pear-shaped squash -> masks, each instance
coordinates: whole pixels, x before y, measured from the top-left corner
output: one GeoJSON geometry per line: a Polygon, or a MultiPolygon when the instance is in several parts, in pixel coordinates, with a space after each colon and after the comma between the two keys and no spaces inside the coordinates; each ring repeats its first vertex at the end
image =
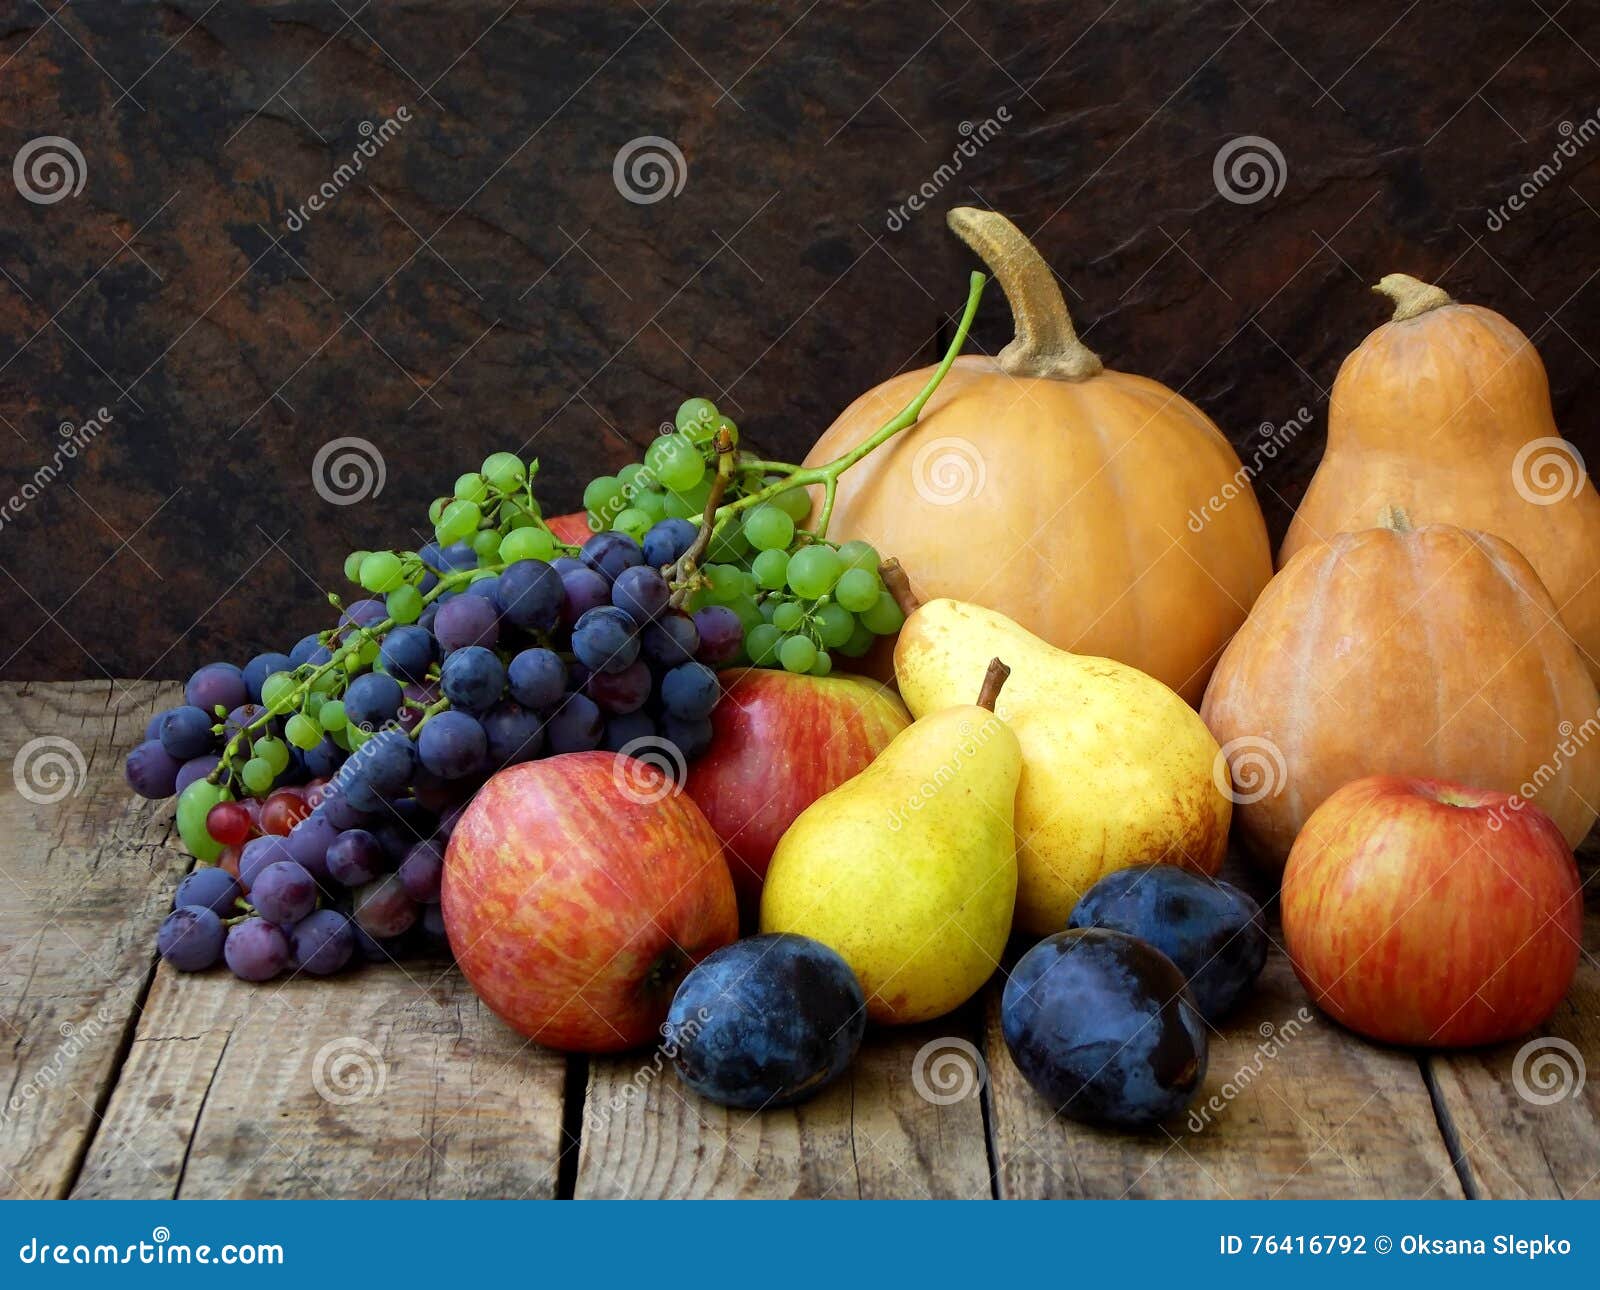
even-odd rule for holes
{"type": "MultiPolygon", "coordinates": [[[[985,259],[1008,295],[1017,335],[998,357],[968,356],[957,360],[916,424],[841,475],[829,519],[830,539],[864,539],[905,564],[926,599],[954,598],[1002,612],[1053,646],[1128,663],[1197,703],[1216,658],[1271,575],[1270,543],[1247,473],[1218,427],[1187,399],[1154,380],[1108,369],[1076,336],[1053,272],[1014,225],[997,213],[963,208],[950,212],[949,225],[985,259]]],[[[852,448],[908,402],[928,378],[926,369],[895,377],[852,402],[812,449],[805,464],[823,463],[852,448]]]]}
{"type": "Polygon", "coordinates": [[[1557,620],[1550,597],[1526,559],[1506,541],[1443,523],[1412,530],[1403,513],[1390,510],[1383,526],[1338,534],[1331,541],[1302,549],[1271,582],[1215,669],[1201,711],[1231,769],[1237,835],[1264,864],[1279,871],[1310,812],[1346,783],[1372,775],[1418,776],[1519,795],[1549,813],[1573,847],[1589,832],[1600,795],[1600,698],[1579,654],[1557,620]]]}
{"type": "Polygon", "coordinates": [[[1532,342],[1504,316],[1483,307],[1455,303],[1443,290],[1403,274],[1390,274],[1374,289],[1396,302],[1392,320],[1373,331],[1342,364],[1330,397],[1326,451],[1282,544],[1280,567],[1302,548],[1347,530],[1366,526],[1385,504],[1402,506],[1415,524],[1447,523],[1495,534],[1520,549],[1540,576],[1597,682],[1600,676],[1600,500],[1577,451],[1558,435],[1545,370],[1532,342]]]}

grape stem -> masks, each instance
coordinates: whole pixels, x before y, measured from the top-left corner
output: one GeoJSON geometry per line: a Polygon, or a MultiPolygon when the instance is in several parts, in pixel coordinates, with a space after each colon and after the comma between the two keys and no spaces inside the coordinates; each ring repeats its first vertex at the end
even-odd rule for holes
{"type": "Polygon", "coordinates": [[[675,587],[670,600],[672,607],[680,608],[692,590],[691,582],[698,563],[711,541],[721,500],[727,488],[735,467],[732,435],[725,429],[720,429],[714,444],[717,455],[717,471],[709,491],[700,527],[692,544],[671,568],[668,579],[675,587]]]}

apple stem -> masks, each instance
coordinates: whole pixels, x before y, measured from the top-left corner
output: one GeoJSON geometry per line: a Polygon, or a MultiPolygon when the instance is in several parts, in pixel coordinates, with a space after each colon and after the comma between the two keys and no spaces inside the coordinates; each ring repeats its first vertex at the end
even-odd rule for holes
{"type": "Polygon", "coordinates": [[[977,706],[981,707],[993,712],[1000,692],[1012,669],[997,657],[990,660],[977,700],[977,706]]]}
{"type": "Polygon", "coordinates": [[[908,619],[920,604],[911,587],[908,576],[897,558],[891,557],[881,563],[879,569],[880,576],[887,590],[908,619]]]}

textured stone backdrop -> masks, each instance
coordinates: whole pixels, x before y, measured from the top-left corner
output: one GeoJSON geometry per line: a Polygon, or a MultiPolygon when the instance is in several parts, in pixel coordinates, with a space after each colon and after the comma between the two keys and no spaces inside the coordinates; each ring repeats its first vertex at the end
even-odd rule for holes
{"type": "MultiPolygon", "coordinates": [[[[1276,539],[1320,455],[1326,392],[1342,357],[1384,314],[1364,284],[1403,269],[1500,308],[1537,339],[1552,377],[1559,423],[1593,461],[1600,338],[1600,138],[1559,159],[1600,109],[1596,5],[1470,0],[1392,4],[1107,0],[1090,3],[553,3],[495,0],[100,3],[27,0],[0,17],[0,152],[7,164],[40,135],[68,139],[82,156],[82,191],[42,205],[0,175],[0,498],[20,498],[0,524],[0,676],[181,675],[202,659],[285,644],[328,620],[318,587],[337,587],[342,554],[357,545],[407,545],[434,491],[492,449],[523,447],[541,457],[546,504],[570,509],[589,475],[630,461],[684,395],[708,391],[766,451],[792,458],[860,390],[932,354],[963,294],[967,256],[942,227],[949,205],[988,204],[1010,213],[1058,267],[1087,338],[1112,365],[1160,377],[1204,406],[1247,453],[1259,426],[1311,408],[1315,423],[1258,481],[1276,539]],[[359,506],[331,505],[310,482],[317,449],[345,434],[370,439],[386,462],[383,492],[359,506]],[[618,149],[647,134],[670,139],[685,157],[682,192],[648,204],[627,201],[612,180],[618,149]],[[1212,176],[1217,152],[1239,135],[1263,136],[1284,158],[1282,189],[1247,204],[1224,200],[1212,176]],[[904,222],[889,216],[1002,111],[1004,128],[904,222]],[[104,407],[113,419],[68,458],[58,431],[104,407]],[[1553,157],[1562,167],[1504,222],[1490,215],[1553,157]],[[366,138],[375,153],[349,181],[334,178],[366,138]],[[321,212],[294,213],[325,182],[337,191],[321,212]],[[380,150],[366,132],[407,113],[380,150]],[[25,486],[44,467],[59,468],[35,497],[25,486]]],[[[994,292],[976,339],[993,350],[1009,333],[994,292]]]]}

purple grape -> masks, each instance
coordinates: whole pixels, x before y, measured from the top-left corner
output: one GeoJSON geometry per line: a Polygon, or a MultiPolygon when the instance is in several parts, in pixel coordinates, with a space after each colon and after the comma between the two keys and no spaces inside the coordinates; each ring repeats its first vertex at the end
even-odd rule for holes
{"type": "Polygon", "coordinates": [[[327,976],[337,972],[349,962],[356,949],[355,931],[346,915],[330,909],[322,909],[311,913],[294,926],[289,936],[290,962],[295,969],[316,976],[327,976]]]}
{"type": "Polygon", "coordinates": [[[377,838],[365,829],[356,828],[340,833],[327,850],[326,861],[330,877],[347,887],[357,887],[373,880],[388,869],[388,859],[377,838]]]}
{"type": "Polygon", "coordinates": [[[481,596],[493,602],[496,601],[499,579],[497,575],[490,574],[485,576],[476,578],[469,582],[463,590],[463,594],[481,596]]]}
{"type": "Polygon", "coordinates": [[[497,603],[506,620],[518,627],[531,631],[546,632],[553,630],[560,619],[564,593],[564,585],[560,574],[547,563],[537,560],[523,560],[510,564],[500,575],[497,591],[497,603]]]}
{"type": "Polygon", "coordinates": [[[280,925],[292,925],[304,918],[317,906],[317,889],[315,878],[301,865],[292,861],[278,861],[264,867],[251,884],[250,901],[260,916],[280,925]]]}
{"type": "Polygon", "coordinates": [[[667,582],[657,570],[646,565],[640,565],[623,571],[614,582],[611,597],[613,605],[622,610],[638,625],[642,627],[665,611],[671,596],[671,590],[667,582]]]}
{"type": "Polygon", "coordinates": [[[288,656],[292,665],[296,667],[306,664],[320,665],[331,660],[331,651],[319,641],[318,634],[314,633],[301,638],[291,650],[288,656]]]}
{"type": "Polygon", "coordinates": [[[438,827],[438,837],[447,840],[453,833],[455,827],[470,804],[470,799],[450,808],[440,815],[438,827]]]}
{"type": "Polygon", "coordinates": [[[287,839],[278,835],[265,834],[247,841],[241,850],[239,862],[239,876],[242,886],[247,890],[252,889],[263,871],[271,865],[282,862],[295,863],[289,849],[287,839]]]}
{"type": "Polygon", "coordinates": [[[185,702],[201,709],[206,713],[214,713],[219,706],[224,712],[249,702],[249,694],[241,670],[232,664],[218,662],[204,665],[190,677],[185,687],[185,702]]]}
{"type": "Polygon", "coordinates": [[[186,705],[170,710],[163,719],[159,734],[160,742],[169,755],[181,763],[202,756],[211,748],[213,739],[212,729],[214,719],[198,707],[186,705]]]}
{"type": "Polygon", "coordinates": [[[370,829],[387,855],[396,865],[418,843],[432,836],[436,828],[436,819],[418,804],[409,800],[401,800],[390,804],[386,817],[370,829]]]}
{"type": "Polygon", "coordinates": [[[450,710],[437,713],[422,727],[417,743],[419,758],[426,769],[444,779],[457,779],[473,773],[485,765],[488,754],[488,741],[483,726],[473,717],[465,713],[450,710]]]}
{"type": "MultiPolygon", "coordinates": [[[[185,761],[177,773],[175,784],[175,791],[180,794],[193,782],[207,777],[219,765],[219,758],[214,754],[208,754],[185,761]]],[[[228,782],[228,777],[224,775],[223,782],[228,782]]]]}
{"type": "Polygon", "coordinates": [[[623,611],[612,606],[602,606],[588,611],[577,623],[572,632],[572,649],[578,660],[591,669],[616,672],[627,668],[638,656],[640,645],[633,620],[623,611]]]}
{"type": "Polygon", "coordinates": [[[679,518],[668,518],[655,523],[646,533],[643,544],[643,553],[646,564],[658,568],[677,562],[692,544],[698,533],[697,525],[687,520],[679,518]]]}
{"type": "Polygon", "coordinates": [[[585,691],[603,712],[610,714],[623,714],[633,712],[642,707],[651,694],[654,680],[650,667],[640,658],[620,672],[595,672],[586,682],[585,691]]]}
{"type": "Polygon", "coordinates": [[[518,703],[531,708],[545,708],[558,701],[567,683],[567,668],[558,654],[546,648],[530,648],[515,655],[511,660],[507,674],[508,683],[511,695],[518,703]]]}
{"type": "Polygon", "coordinates": [[[162,723],[168,714],[177,709],[164,709],[157,712],[149,719],[143,733],[142,742],[147,742],[159,739],[162,723]]]}
{"type": "Polygon", "coordinates": [[[361,887],[355,892],[352,917],[358,927],[378,941],[386,940],[408,931],[417,919],[418,909],[397,875],[389,874],[361,887]]]}
{"type": "Polygon", "coordinates": [[[712,604],[694,613],[693,624],[699,636],[699,649],[694,653],[700,662],[713,667],[721,666],[732,662],[738,657],[744,638],[744,627],[737,614],[726,606],[712,604]]]}
{"type": "Polygon", "coordinates": [[[384,601],[375,599],[362,599],[350,603],[341,614],[338,631],[341,637],[350,636],[352,628],[371,627],[385,620],[388,616],[384,601]]]}
{"type": "Polygon", "coordinates": [[[162,923],[158,931],[157,945],[160,956],[180,971],[199,971],[213,966],[222,955],[226,929],[215,911],[202,905],[186,905],[174,910],[162,923]]]}
{"type": "Polygon", "coordinates": [[[686,721],[695,721],[709,716],[720,697],[720,688],[715,672],[701,663],[687,663],[674,668],[666,674],[661,683],[661,696],[664,709],[671,716],[686,721]]]}
{"type": "Polygon", "coordinates": [[[468,543],[458,542],[441,549],[437,542],[427,543],[418,553],[425,566],[438,573],[456,572],[476,568],[479,562],[477,554],[468,543]]]}
{"type": "Polygon", "coordinates": [[[404,699],[403,688],[399,681],[385,673],[368,672],[353,679],[344,694],[344,706],[350,724],[369,730],[376,730],[394,720],[404,699]]]}
{"type": "Polygon", "coordinates": [[[280,927],[260,917],[251,917],[229,928],[224,945],[224,957],[229,968],[240,979],[257,982],[268,980],[282,972],[289,962],[290,952],[287,938],[280,927]]]}
{"type": "Polygon", "coordinates": [[[492,650],[479,646],[469,646],[452,652],[445,660],[441,669],[440,688],[453,707],[475,713],[485,711],[500,699],[506,685],[506,668],[492,650]]]}
{"type": "Polygon", "coordinates": [[[437,683],[432,681],[404,686],[405,702],[399,712],[398,725],[401,730],[409,734],[422,719],[425,709],[438,702],[441,696],[437,683]]]}
{"type": "MultiPolygon", "coordinates": [[[[337,774],[324,791],[323,800],[318,808],[335,828],[342,831],[361,827],[370,821],[371,813],[355,805],[342,790],[337,774]]],[[[343,765],[338,769],[343,772],[343,765]]]]}
{"type": "Polygon", "coordinates": [[[643,650],[647,659],[661,667],[673,667],[693,660],[700,643],[695,623],[684,613],[674,612],[664,615],[645,629],[642,638],[643,650]]]}
{"type": "Polygon", "coordinates": [[[242,670],[242,678],[245,683],[249,702],[257,703],[261,702],[261,687],[267,676],[279,671],[290,671],[295,665],[287,654],[275,652],[265,652],[252,658],[242,670]]]}
{"type": "Polygon", "coordinates": [[[304,764],[308,777],[326,780],[335,772],[345,759],[346,754],[329,737],[325,736],[316,746],[304,752],[304,764]]]}
{"type": "Polygon", "coordinates": [[[710,746],[713,736],[713,729],[709,718],[687,720],[669,715],[663,719],[661,734],[667,740],[678,747],[686,760],[693,760],[701,756],[710,746]]]}
{"type": "Polygon", "coordinates": [[[620,752],[626,747],[642,739],[648,739],[656,734],[656,724],[648,714],[643,712],[633,712],[610,718],[606,723],[601,747],[612,752],[620,752]]]}
{"type": "Polygon", "coordinates": [[[583,694],[567,695],[546,721],[546,735],[550,751],[555,754],[590,750],[598,747],[603,731],[603,720],[598,707],[583,694]]]}
{"type": "Polygon", "coordinates": [[[407,894],[420,904],[435,904],[439,903],[443,866],[443,853],[436,843],[429,841],[420,843],[413,847],[399,867],[397,874],[407,894]]]}
{"type": "Polygon", "coordinates": [[[326,881],[330,875],[327,863],[327,854],[331,846],[341,835],[340,831],[331,823],[326,812],[315,810],[296,824],[287,837],[287,850],[294,861],[307,870],[318,883],[326,881]]]}
{"type": "Polygon", "coordinates": [[[219,916],[230,917],[235,911],[235,903],[243,892],[237,880],[224,869],[214,866],[204,866],[195,869],[180,881],[174,897],[174,907],[198,906],[208,909],[219,916]]]}
{"type": "Polygon", "coordinates": [[[266,715],[266,709],[257,703],[244,703],[232,709],[224,721],[223,740],[229,740],[247,729],[251,730],[249,737],[252,741],[266,732],[276,730],[276,721],[269,722],[265,725],[254,728],[254,724],[266,715]]]}
{"type": "Polygon", "coordinates": [[[437,905],[428,905],[423,907],[419,922],[421,946],[426,953],[450,957],[451,953],[441,907],[437,905]]]}
{"type": "Polygon", "coordinates": [[[176,782],[180,769],[180,763],[165,751],[158,739],[138,744],[128,755],[125,761],[125,778],[131,789],[140,796],[151,799],[162,799],[170,797],[176,792],[176,782]]]}
{"type": "Polygon", "coordinates": [[[442,605],[433,623],[433,630],[443,653],[447,655],[454,650],[476,645],[492,648],[498,642],[500,625],[496,604],[482,596],[457,596],[442,605]]]}
{"type": "Polygon", "coordinates": [[[604,575],[608,581],[614,581],[625,569],[642,564],[644,557],[639,545],[629,535],[615,531],[607,531],[596,534],[584,543],[580,551],[580,557],[586,565],[604,575]]]}
{"type": "Polygon", "coordinates": [[[605,576],[585,566],[562,572],[563,598],[560,620],[562,624],[570,628],[589,610],[610,603],[610,582],[605,576]]]}
{"type": "Polygon", "coordinates": [[[410,783],[417,766],[416,749],[410,738],[400,730],[386,729],[373,737],[354,754],[347,765],[354,764],[361,781],[380,797],[396,796],[410,783]]]}
{"type": "Polygon", "coordinates": [[[378,662],[385,672],[403,681],[418,682],[425,680],[429,666],[438,659],[438,645],[431,633],[420,625],[397,626],[386,634],[380,647],[378,662]]]}
{"type": "Polygon", "coordinates": [[[543,748],[543,720],[537,712],[511,700],[505,700],[495,705],[482,719],[488,743],[488,761],[496,768],[536,759],[543,748]]]}

